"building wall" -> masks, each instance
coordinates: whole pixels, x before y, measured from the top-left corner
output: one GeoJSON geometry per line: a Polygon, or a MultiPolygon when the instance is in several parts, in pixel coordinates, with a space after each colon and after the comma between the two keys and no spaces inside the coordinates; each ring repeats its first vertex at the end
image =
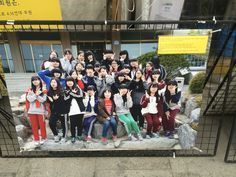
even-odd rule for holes
{"type": "Polygon", "coordinates": [[[62,11],[62,16],[63,20],[105,20],[107,15],[106,12],[106,8],[107,8],[106,4],[106,0],[60,0],[61,7],[62,11]]]}

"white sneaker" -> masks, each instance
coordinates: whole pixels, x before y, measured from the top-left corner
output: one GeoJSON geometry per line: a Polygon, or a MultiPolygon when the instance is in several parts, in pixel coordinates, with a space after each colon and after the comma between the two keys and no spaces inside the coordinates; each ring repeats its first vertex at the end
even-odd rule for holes
{"type": "Polygon", "coordinates": [[[54,136],[54,142],[59,142],[60,141],[60,137],[58,136],[54,136]]]}
{"type": "Polygon", "coordinates": [[[39,141],[35,141],[34,143],[36,147],[40,147],[40,142],[39,141]]]}
{"type": "Polygon", "coordinates": [[[45,139],[41,139],[40,142],[41,146],[42,145],[45,143],[45,139]]]}
{"type": "Polygon", "coordinates": [[[62,138],[60,142],[62,143],[66,143],[67,141],[67,139],[66,138],[62,138]]]}
{"type": "Polygon", "coordinates": [[[147,134],[146,137],[146,139],[151,139],[151,136],[147,134]]]}

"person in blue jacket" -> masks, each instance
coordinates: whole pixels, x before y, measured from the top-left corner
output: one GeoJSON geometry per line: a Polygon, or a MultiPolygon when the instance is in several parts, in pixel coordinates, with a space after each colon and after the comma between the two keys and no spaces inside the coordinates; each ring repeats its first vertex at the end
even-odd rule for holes
{"type": "Polygon", "coordinates": [[[38,72],[38,76],[45,82],[47,90],[49,90],[50,86],[51,79],[54,78],[58,79],[59,80],[62,87],[63,88],[65,88],[65,79],[61,78],[62,76],[62,71],[60,69],[56,68],[52,69],[51,71],[49,70],[43,70],[38,72]],[[49,77],[49,75],[53,76],[54,77],[49,77]]]}

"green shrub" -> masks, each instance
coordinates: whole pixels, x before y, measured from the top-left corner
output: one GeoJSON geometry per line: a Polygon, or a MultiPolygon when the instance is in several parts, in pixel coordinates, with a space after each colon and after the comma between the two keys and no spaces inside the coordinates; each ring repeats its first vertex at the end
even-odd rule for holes
{"type": "Polygon", "coordinates": [[[206,74],[205,76],[205,72],[200,72],[196,74],[190,81],[190,83],[189,88],[192,94],[196,94],[204,92],[203,91],[203,85],[205,80],[206,74]]]}
{"type": "MultiPolygon", "coordinates": [[[[167,79],[172,79],[176,76],[178,75],[179,70],[183,68],[187,68],[189,67],[189,63],[185,55],[161,55],[160,57],[159,55],[160,63],[165,67],[167,74],[167,79]]],[[[147,61],[150,61],[156,54],[156,52],[151,52],[144,54],[139,57],[138,58],[140,64],[145,65],[147,61]]]]}

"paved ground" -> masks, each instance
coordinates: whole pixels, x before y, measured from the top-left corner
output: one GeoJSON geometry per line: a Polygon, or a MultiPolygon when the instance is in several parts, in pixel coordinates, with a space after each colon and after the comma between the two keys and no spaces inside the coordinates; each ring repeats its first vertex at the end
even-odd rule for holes
{"type": "Polygon", "coordinates": [[[174,158],[154,158],[146,157],[138,158],[133,158],[49,158],[39,159],[35,158],[27,159],[28,158],[20,159],[8,159],[0,158],[0,177],[53,177],[53,176],[58,177],[106,177],[148,177],[194,177],[234,177],[236,173],[236,164],[227,164],[216,157],[212,158],[174,158]]]}

